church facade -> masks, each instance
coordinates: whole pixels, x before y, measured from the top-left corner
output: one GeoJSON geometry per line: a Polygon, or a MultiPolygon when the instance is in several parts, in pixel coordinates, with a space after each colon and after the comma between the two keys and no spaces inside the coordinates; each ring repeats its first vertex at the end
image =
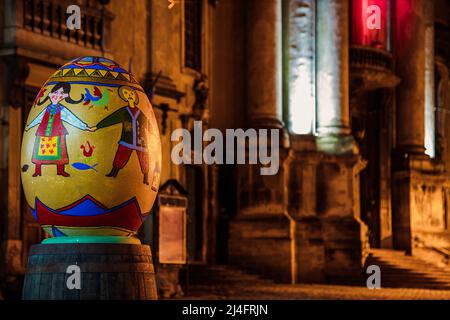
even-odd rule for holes
{"type": "MultiPolygon", "coordinates": [[[[103,56],[114,60],[132,72],[150,96],[158,122],[163,149],[161,183],[170,182],[186,200],[186,230],[183,242],[187,264],[229,264],[283,283],[346,283],[361,276],[371,248],[395,249],[444,265],[450,256],[450,80],[450,2],[418,0],[205,0],[168,2],[161,0],[98,1],[94,0],[2,0],[0,4],[0,238],[0,289],[4,297],[19,297],[29,248],[46,237],[26,206],[20,180],[20,148],[25,119],[41,85],[62,64],[80,56],[103,56]],[[170,157],[175,143],[170,134],[179,127],[192,132],[196,121],[201,121],[202,129],[279,129],[279,169],[276,175],[260,175],[261,164],[174,164],[170,157]],[[76,3],[82,8],[81,30],[68,30],[66,8],[76,3]]],[[[158,247],[157,207],[139,233],[142,242],[150,244],[157,258],[163,255],[164,247],[158,247]]],[[[177,282],[179,270],[185,265],[159,263],[160,283],[177,282]]]]}

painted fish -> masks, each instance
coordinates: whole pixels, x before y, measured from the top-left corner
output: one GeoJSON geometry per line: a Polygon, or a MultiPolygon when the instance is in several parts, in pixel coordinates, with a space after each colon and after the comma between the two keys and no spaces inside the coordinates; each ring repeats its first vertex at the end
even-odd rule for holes
{"type": "Polygon", "coordinates": [[[72,163],[72,166],[78,170],[86,171],[91,169],[97,172],[99,171],[95,168],[98,164],[99,163],[97,163],[93,165],[92,166],[84,163],[78,162],[75,163],[72,163]]]}

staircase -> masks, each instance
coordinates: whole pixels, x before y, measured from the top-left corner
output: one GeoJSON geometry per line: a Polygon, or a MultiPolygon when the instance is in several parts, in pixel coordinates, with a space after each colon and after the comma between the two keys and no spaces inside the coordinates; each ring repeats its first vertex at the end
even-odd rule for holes
{"type": "Polygon", "coordinates": [[[402,251],[379,249],[372,249],[366,263],[366,267],[370,265],[378,265],[381,270],[381,288],[412,288],[429,289],[450,290],[450,271],[438,267],[433,264],[412,256],[408,256],[402,251]]]}
{"type": "MultiPolygon", "coordinates": [[[[369,265],[376,265],[380,267],[381,273],[381,288],[400,288],[446,290],[450,290],[450,271],[438,267],[421,259],[411,256],[407,256],[403,251],[399,251],[382,249],[372,249],[366,261],[365,271],[369,265]]],[[[252,287],[256,292],[260,288],[264,288],[275,286],[275,282],[253,274],[249,274],[237,267],[226,265],[190,265],[188,269],[183,270],[181,277],[181,281],[184,293],[188,296],[200,296],[206,292],[219,299],[222,297],[233,296],[233,293],[240,292],[241,288],[247,288],[252,287]]],[[[341,278],[327,279],[326,283],[350,286],[366,287],[366,281],[369,275],[364,272],[362,275],[356,275],[351,278],[341,278]]]]}
{"type": "Polygon", "coordinates": [[[275,283],[270,280],[264,279],[257,275],[249,274],[235,266],[227,265],[190,265],[188,269],[186,269],[180,274],[180,278],[184,293],[187,295],[203,294],[206,289],[209,293],[219,295],[232,291],[239,290],[240,287],[247,286],[263,286],[272,285],[275,283]]]}

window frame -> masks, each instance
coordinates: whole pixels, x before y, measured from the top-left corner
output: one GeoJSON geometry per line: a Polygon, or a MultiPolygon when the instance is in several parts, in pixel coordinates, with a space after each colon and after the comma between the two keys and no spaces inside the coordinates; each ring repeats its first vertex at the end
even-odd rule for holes
{"type": "Polygon", "coordinates": [[[199,76],[203,73],[205,61],[204,56],[204,52],[205,44],[204,37],[205,5],[205,1],[201,0],[182,0],[181,11],[181,50],[182,48],[181,60],[182,72],[185,74],[189,74],[195,77],[199,76]],[[186,2],[191,2],[194,1],[199,2],[200,10],[200,20],[198,29],[199,35],[199,42],[198,46],[199,56],[199,68],[197,69],[187,65],[186,60],[186,12],[185,8],[186,2]]]}

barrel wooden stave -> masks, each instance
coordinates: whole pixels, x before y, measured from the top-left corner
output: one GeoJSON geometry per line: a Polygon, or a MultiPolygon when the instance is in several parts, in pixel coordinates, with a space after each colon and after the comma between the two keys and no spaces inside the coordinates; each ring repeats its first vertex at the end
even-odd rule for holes
{"type": "Polygon", "coordinates": [[[23,290],[23,299],[30,300],[148,300],[157,299],[155,276],[151,254],[150,247],[143,245],[117,244],[41,244],[32,246],[29,257],[23,290]],[[68,290],[66,283],[71,274],[66,273],[68,265],[78,265],[81,270],[81,289],[68,290]]]}

